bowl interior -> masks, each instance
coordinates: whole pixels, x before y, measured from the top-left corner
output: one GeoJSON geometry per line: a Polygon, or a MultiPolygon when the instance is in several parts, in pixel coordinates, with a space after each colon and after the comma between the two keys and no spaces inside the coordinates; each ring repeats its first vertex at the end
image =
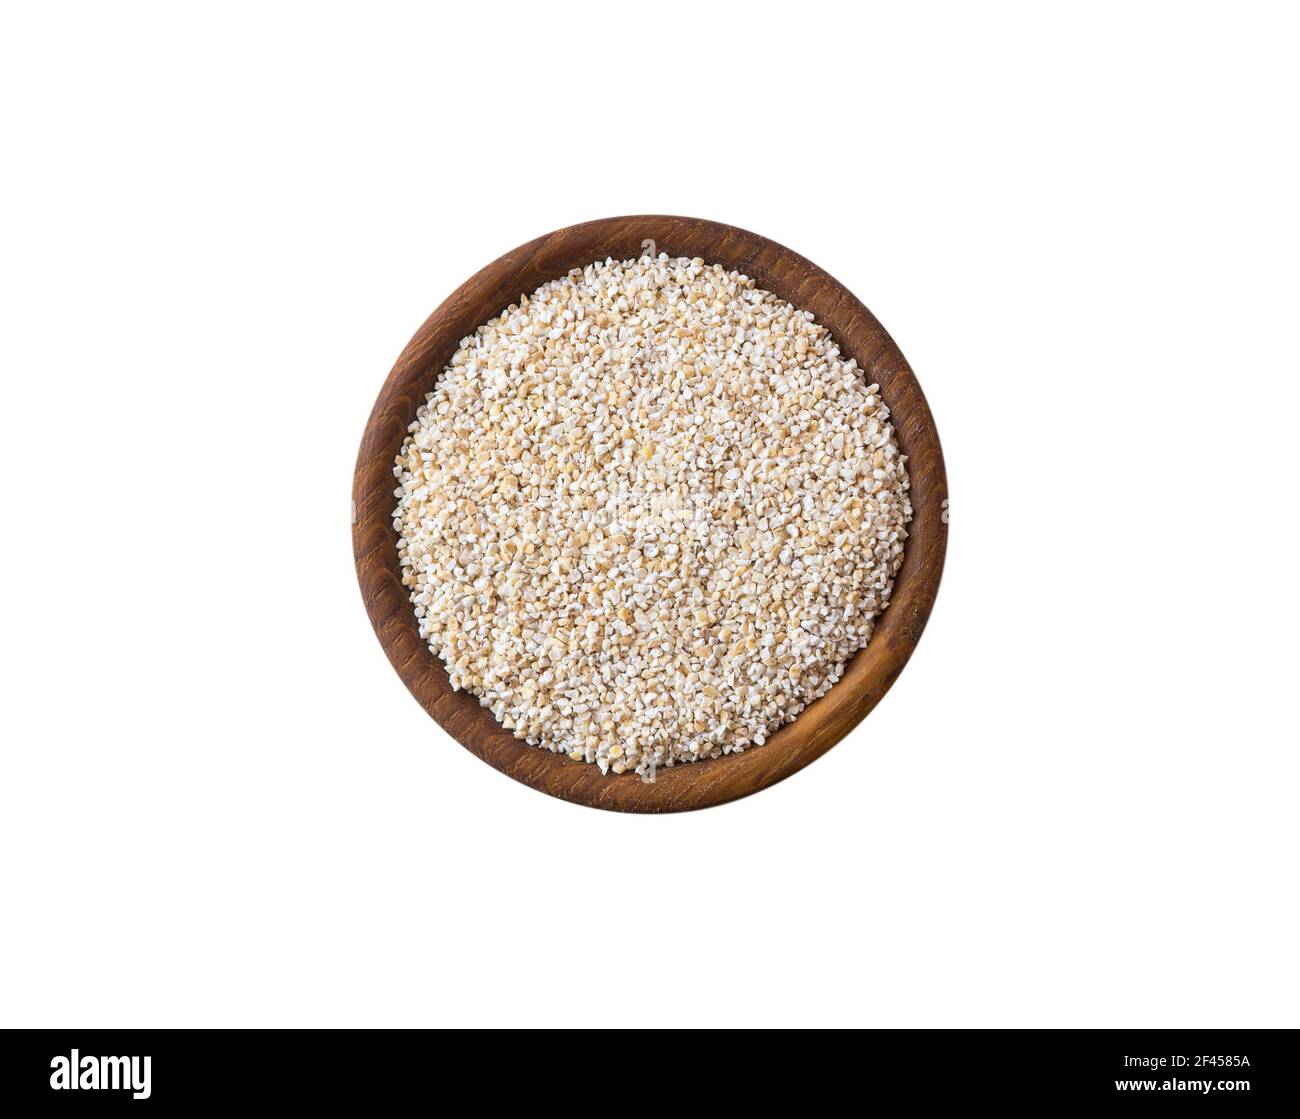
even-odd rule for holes
{"type": "Polygon", "coordinates": [[[354,480],[354,551],[363,598],[379,640],[404,683],[429,714],[457,741],[502,772],[543,792],[589,806],[626,811],[665,812],[700,808],[745,796],[787,777],[829,749],[868,713],[902,670],[924,627],[937,592],[946,544],[946,481],[938,435],[921,389],[897,346],[867,308],[826,272],[775,242],[727,225],[683,217],[641,216],[600,220],[558,230],[504,255],[467,281],[430,316],[403,352],[380,393],[363,437],[354,480]],[[647,241],[672,256],[698,257],[747,274],[759,285],[813,315],[880,388],[910,473],[913,522],[889,607],[879,618],[870,644],[851,659],[840,682],[760,746],[716,759],[659,769],[652,783],[633,775],[602,775],[597,767],[529,746],[503,729],[472,694],[452,691],[444,667],[422,641],[401,580],[391,514],[395,504],[392,467],[409,425],[462,338],[543,283],[604,258],[627,259],[645,254],[647,241]]]}

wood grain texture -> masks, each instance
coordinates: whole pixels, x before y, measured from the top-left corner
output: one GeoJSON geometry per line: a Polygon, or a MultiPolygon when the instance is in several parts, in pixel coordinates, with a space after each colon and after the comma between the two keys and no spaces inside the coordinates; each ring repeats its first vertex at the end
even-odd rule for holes
{"type": "Polygon", "coordinates": [[[430,316],[403,351],[379,395],[364,432],[354,477],[354,556],[363,599],[378,638],[399,676],[424,709],[465,748],[512,778],[556,797],[603,809],[652,813],[691,810],[724,803],[754,793],[798,771],[843,738],[879,701],[905,666],[927,622],[939,586],[946,547],[946,480],[938,433],[920,387],[897,346],[867,308],[826,272],[775,242],[727,225],[685,217],[635,216],[599,220],[558,230],[507,253],[464,283],[430,316]],[[646,238],[673,256],[699,257],[748,274],[761,286],[816,316],[871,380],[879,383],[910,471],[914,519],[890,606],[878,621],[871,643],[851,660],[840,682],[761,746],[717,759],[659,769],[655,783],[645,783],[633,774],[603,776],[597,767],[529,746],[505,731],[473,695],[452,691],[444,667],[421,640],[400,574],[391,514],[395,505],[392,467],[410,423],[462,338],[543,283],[599,259],[640,257],[646,238]]]}

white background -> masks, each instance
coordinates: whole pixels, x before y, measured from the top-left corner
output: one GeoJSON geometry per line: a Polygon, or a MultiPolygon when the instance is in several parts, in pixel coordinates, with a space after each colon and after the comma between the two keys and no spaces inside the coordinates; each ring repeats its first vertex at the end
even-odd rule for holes
{"type": "Polygon", "coordinates": [[[3,767],[0,774],[0,1022],[6,1025],[1298,1026],[1295,464],[1298,447],[1296,29],[1285,5],[796,4],[6,5],[0,31],[3,132],[3,767]],[[785,783],[737,804],[675,818],[637,818],[570,806],[513,783],[456,746],[410,699],[374,639],[355,584],[347,519],[351,473],[362,427],[388,368],[426,314],[469,274],[522,241],[579,220],[641,211],[705,216],[761,232],[816,260],[864,300],[892,332],[921,378],[943,435],[953,502],[947,573],[925,640],[885,702],[832,753],[785,783]]]}

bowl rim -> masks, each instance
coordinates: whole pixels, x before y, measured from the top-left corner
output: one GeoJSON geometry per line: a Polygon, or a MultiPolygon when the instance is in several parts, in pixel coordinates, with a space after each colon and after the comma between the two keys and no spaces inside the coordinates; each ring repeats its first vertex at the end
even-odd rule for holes
{"type": "Polygon", "coordinates": [[[650,813],[686,811],[727,803],[782,781],[831,749],[872,710],[900,674],[925,629],[941,580],[947,537],[947,483],[938,432],[921,387],[897,345],[864,304],[822,268],[772,240],[725,223],[670,215],[636,215],[595,220],[557,229],[505,253],[470,277],[434,310],[404,348],[380,390],[362,436],[353,480],[352,537],[358,582],[371,624],[394,669],[421,706],[454,740],[498,770],[531,787],[570,802],[608,810],[650,813]],[[505,730],[472,694],[452,691],[444,666],[421,639],[400,574],[392,517],[394,460],[418,407],[437,380],[461,339],[539,285],[599,259],[631,259],[648,250],[650,240],[658,252],[706,259],[743,272],[764,288],[814,315],[880,390],[909,470],[913,521],[888,608],[879,616],[870,643],[850,659],[839,682],[759,746],[713,759],[660,768],[650,783],[631,773],[602,775],[596,766],[528,745],[505,730]]]}

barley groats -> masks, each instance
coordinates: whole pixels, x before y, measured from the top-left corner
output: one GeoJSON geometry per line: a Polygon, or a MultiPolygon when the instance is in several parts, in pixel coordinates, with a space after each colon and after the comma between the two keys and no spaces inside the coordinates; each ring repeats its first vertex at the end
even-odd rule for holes
{"type": "Polygon", "coordinates": [[[661,255],[656,259],[598,262],[545,285],[464,339],[412,426],[395,467],[400,562],[422,635],[445,664],[453,686],[468,689],[520,739],[618,773],[713,757],[758,744],[832,686],[850,656],[867,643],[900,567],[910,514],[907,472],[877,390],[811,316],[723,267],[661,255]]]}

